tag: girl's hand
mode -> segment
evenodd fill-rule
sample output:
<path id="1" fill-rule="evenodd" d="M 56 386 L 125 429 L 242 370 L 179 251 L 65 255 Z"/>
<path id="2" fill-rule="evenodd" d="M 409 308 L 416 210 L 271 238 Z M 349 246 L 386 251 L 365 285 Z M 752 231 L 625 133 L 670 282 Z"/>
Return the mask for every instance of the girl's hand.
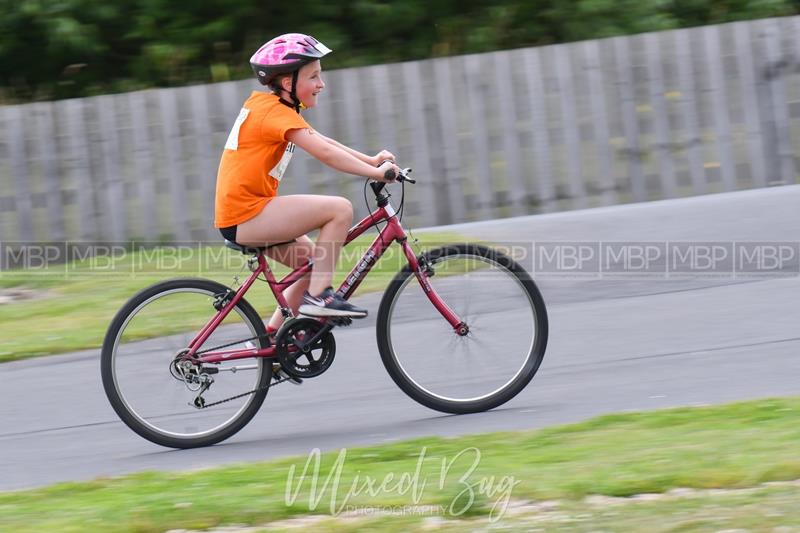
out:
<path id="1" fill-rule="evenodd" d="M 380 165 L 383 161 L 387 161 L 396 162 L 396 158 L 392 153 L 387 150 L 383 150 L 371 158 L 371 163 L 375 166 Z"/>
<path id="2" fill-rule="evenodd" d="M 400 172 L 400 169 L 397 165 L 390 161 L 386 160 L 383 164 L 376 168 L 376 174 L 372 177 L 377 180 L 388 183 L 393 183 Z"/>

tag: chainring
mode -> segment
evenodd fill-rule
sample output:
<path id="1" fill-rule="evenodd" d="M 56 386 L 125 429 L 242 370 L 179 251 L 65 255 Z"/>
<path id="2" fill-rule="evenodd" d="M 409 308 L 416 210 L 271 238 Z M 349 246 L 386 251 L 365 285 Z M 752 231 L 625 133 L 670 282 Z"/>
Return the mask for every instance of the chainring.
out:
<path id="1" fill-rule="evenodd" d="M 335 351 L 335 340 L 329 326 L 310 318 L 297 318 L 287 321 L 280 329 L 276 337 L 275 344 L 279 362 L 283 370 L 292 377 L 301 378 L 309 378 L 318 376 L 327 370 L 333 362 Z M 323 332 L 323 328 L 328 330 Z"/>

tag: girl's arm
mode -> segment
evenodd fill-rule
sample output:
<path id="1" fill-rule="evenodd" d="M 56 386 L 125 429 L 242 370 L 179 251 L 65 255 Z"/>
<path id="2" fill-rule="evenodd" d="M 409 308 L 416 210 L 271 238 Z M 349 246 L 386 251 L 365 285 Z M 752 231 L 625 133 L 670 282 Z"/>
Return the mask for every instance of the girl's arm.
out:
<path id="1" fill-rule="evenodd" d="M 374 156 L 369 156 L 356 150 L 344 145 L 333 139 L 316 132 L 314 133 L 320 136 L 323 140 L 347 152 L 362 161 L 373 166 L 376 166 L 387 159 L 395 163 L 394 155 L 385 150 Z"/>
<path id="2" fill-rule="evenodd" d="M 347 152 L 361 161 L 368 164 L 372 164 L 371 157 L 356 150 L 346 146 L 333 139 L 319 133 L 318 131 L 314 133 L 328 143 L 341 149 Z"/>
<path id="3" fill-rule="evenodd" d="M 401 169 L 392 163 L 387 163 L 378 167 L 374 166 L 371 162 L 371 158 L 354 150 L 348 148 L 319 134 L 311 129 L 293 129 L 286 133 L 286 139 L 305 150 L 314 157 L 323 163 L 339 171 L 359 176 L 363 176 L 382 181 L 391 181 L 384 178 L 386 171 L 392 168 L 397 175 Z M 370 161 L 365 161 L 357 156 L 362 156 Z"/>

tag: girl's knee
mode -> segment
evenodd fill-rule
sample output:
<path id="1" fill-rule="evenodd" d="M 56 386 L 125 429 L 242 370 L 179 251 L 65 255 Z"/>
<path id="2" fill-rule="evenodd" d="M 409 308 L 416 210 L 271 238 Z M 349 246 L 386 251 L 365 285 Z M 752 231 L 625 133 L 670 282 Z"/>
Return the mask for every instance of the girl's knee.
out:
<path id="1" fill-rule="evenodd" d="M 334 197 L 335 203 L 336 214 L 343 218 L 347 218 L 352 221 L 354 211 L 352 204 L 349 200 L 343 197 Z"/>

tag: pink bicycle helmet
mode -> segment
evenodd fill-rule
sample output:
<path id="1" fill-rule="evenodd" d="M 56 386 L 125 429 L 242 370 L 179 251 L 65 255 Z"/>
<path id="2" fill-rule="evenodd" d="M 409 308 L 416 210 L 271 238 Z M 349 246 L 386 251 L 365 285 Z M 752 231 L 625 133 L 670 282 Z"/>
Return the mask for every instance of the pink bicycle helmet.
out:
<path id="1" fill-rule="evenodd" d="M 274 38 L 266 43 L 257 50 L 250 59 L 250 63 L 260 83 L 264 85 L 269 85 L 277 75 L 296 72 L 304 65 L 327 55 L 331 50 L 316 39 L 308 35 L 297 33 L 288 33 Z"/>

